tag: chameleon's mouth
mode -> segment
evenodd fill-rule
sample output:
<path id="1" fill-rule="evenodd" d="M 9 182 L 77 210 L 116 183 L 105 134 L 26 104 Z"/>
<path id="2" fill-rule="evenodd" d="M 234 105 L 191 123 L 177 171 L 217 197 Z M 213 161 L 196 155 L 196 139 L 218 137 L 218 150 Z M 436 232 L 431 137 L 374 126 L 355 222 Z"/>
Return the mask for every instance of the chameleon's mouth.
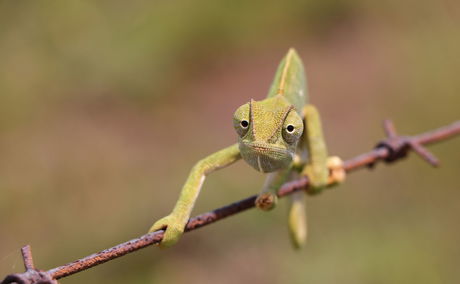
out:
<path id="1" fill-rule="evenodd" d="M 264 143 L 256 142 L 249 143 L 241 142 L 239 146 L 241 154 L 244 160 L 250 165 L 257 170 L 264 173 L 268 172 L 272 172 L 280 169 L 285 168 L 291 163 L 292 159 L 292 154 L 288 150 L 268 144 Z"/>

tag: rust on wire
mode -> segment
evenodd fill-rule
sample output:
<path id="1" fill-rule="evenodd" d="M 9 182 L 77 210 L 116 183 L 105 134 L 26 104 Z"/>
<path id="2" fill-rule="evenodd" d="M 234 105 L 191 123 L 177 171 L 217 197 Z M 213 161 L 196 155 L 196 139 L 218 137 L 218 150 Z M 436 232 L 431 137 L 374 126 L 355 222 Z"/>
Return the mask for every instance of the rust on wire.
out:
<path id="1" fill-rule="evenodd" d="M 153 232 L 131 240 L 113 247 L 93 254 L 78 260 L 47 271 L 54 279 L 59 279 L 71 275 L 89 268 L 106 262 L 151 245 L 160 242 L 163 237 L 163 230 Z"/>
<path id="2" fill-rule="evenodd" d="M 395 128 L 391 120 L 385 120 L 384 127 L 387 138 L 379 143 L 374 150 L 360 155 L 344 162 L 344 169 L 349 172 L 366 167 L 372 167 L 379 161 L 390 163 L 406 157 L 411 149 L 432 165 L 436 166 L 440 163 L 437 158 L 421 145 L 442 141 L 460 134 L 460 121 L 455 122 L 450 125 L 415 136 L 398 136 Z M 145 235 L 61 266 L 45 271 L 35 270 L 30 247 L 26 246 L 22 250 L 26 272 L 8 275 L 1 284 L 17 283 L 22 284 L 57 284 L 56 280 L 82 271 L 122 256 L 135 251 L 160 242 L 164 232 L 160 230 Z M 184 231 L 188 232 L 213 223 L 227 217 L 254 207 L 255 195 L 245 199 L 200 215 L 190 219 Z M 288 195 L 298 190 L 308 189 L 309 181 L 307 177 L 301 177 L 283 185 L 278 192 L 279 198 Z"/>

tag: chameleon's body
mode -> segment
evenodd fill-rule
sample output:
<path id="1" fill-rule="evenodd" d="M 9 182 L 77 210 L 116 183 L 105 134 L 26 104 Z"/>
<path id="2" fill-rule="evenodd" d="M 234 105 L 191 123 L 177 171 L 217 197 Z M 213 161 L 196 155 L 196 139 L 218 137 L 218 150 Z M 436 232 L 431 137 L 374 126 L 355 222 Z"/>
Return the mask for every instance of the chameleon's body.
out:
<path id="1" fill-rule="evenodd" d="M 318 192 L 327 185 L 342 181 L 345 176 L 338 157 L 329 158 L 323 136 L 319 115 L 314 106 L 308 104 L 306 85 L 303 65 L 295 50 L 290 49 L 279 66 L 267 98 L 261 101 L 252 100 L 238 108 L 234 115 L 233 121 L 235 129 L 239 136 L 238 143 L 217 152 L 198 162 L 193 168 L 182 190 L 178 201 L 171 214 L 157 221 L 149 231 L 167 229 L 160 246 L 167 247 L 176 243 L 182 234 L 189 218 L 195 202 L 205 178 L 209 173 L 227 166 L 242 158 L 255 169 L 268 175 L 264 186 L 256 201 L 256 206 L 263 210 L 270 210 L 276 205 L 277 199 L 276 193 L 280 185 L 297 174 L 308 175 L 314 192 Z M 305 242 L 306 234 L 306 220 L 304 194 L 300 192 L 293 196 L 289 217 L 289 227 L 294 246 L 299 247 Z M 332 178 L 328 177 L 332 169 Z"/>

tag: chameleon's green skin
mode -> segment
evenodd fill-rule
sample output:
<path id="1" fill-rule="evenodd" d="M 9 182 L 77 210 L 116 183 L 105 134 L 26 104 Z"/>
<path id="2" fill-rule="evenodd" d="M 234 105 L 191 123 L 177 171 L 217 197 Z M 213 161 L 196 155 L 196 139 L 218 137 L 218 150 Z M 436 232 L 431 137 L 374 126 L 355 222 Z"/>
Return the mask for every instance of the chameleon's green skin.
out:
<path id="1" fill-rule="evenodd" d="M 210 173 L 227 166 L 242 158 L 255 169 L 268 175 L 262 191 L 256 201 L 256 206 L 263 210 L 270 210 L 276 205 L 277 199 L 276 193 L 280 185 L 297 173 L 309 176 L 312 187 L 318 191 L 327 185 L 329 170 L 327 166 L 327 150 L 323 137 L 319 115 L 314 106 L 307 104 L 307 91 L 303 65 L 301 60 L 294 49 L 290 49 L 279 65 L 273 82 L 266 99 L 259 101 L 252 100 L 238 108 L 234 114 L 233 123 L 238 136 L 238 143 L 217 152 L 201 160 L 193 167 L 174 208 L 169 215 L 159 220 L 151 227 L 150 232 L 162 229 L 166 230 L 160 247 L 168 247 L 174 245 L 182 235 L 205 178 Z M 305 242 L 306 234 L 306 220 L 304 194 L 295 194 L 289 215 L 289 225 L 291 238 L 295 247 L 300 247 Z"/>

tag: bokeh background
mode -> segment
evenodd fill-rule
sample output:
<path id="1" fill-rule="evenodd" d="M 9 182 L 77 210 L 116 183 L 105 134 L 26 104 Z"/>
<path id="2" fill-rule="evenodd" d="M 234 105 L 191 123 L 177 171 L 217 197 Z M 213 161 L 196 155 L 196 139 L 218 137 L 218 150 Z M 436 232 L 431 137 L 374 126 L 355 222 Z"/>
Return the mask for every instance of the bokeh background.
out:
<path id="1" fill-rule="evenodd" d="M 346 159 L 371 149 L 382 136 L 381 120 L 392 117 L 400 133 L 413 134 L 448 124 L 460 117 L 460 2 L 453 0 L 407 0 L 367 1 L 363 0 L 245 1 L 176 0 L 172 1 L 15 1 L 0 0 L 0 276 L 23 270 L 19 247 L 32 244 L 36 265 L 43 269 L 54 267 L 145 233 L 154 220 L 169 213 L 190 168 L 198 159 L 235 141 L 236 137 L 231 125 L 232 112 L 242 103 L 265 96 L 279 60 L 291 46 L 296 48 L 306 63 L 311 100 L 321 111 L 330 152 Z M 309 243 L 303 251 L 290 249 L 286 226 L 287 200 L 269 214 L 252 210 L 186 235 L 177 246 L 169 250 L 149 248 L 63 280 L 64 283 L 458 283 L 460 259 L 460 189 L 458 179 L 460 171 L 459 138 L 429 147 L 442 161 L 442 168 L 434 170 L 416 156 L 392 166 L 379 165 L 374 172 L 362 171 L 352 174 L 343 186 L 308 199 Z M 193 213 L 200 213 L 257 193 L 263 182 L 263 176 L 242 163 L 212 175 L 207 181 Z"/>

